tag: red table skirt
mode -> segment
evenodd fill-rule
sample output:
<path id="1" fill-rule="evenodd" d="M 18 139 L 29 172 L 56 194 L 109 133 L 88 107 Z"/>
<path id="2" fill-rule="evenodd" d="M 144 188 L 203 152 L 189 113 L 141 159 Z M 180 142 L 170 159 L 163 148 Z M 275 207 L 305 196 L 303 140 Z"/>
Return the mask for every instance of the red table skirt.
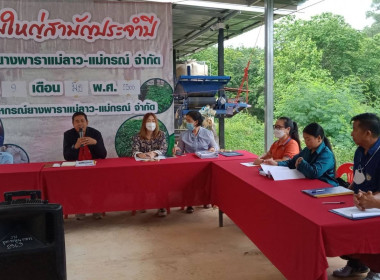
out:
<path id="1" fill-rule="evenodd" d="M 130 158 L 124 158 L 99 160 L 95 167 L 76 167 L 44 168 L 44 163 L 9 165 L 0 165 L 0 192 L 29 189 L 41 189 L 44 197 L 50 202 L 62 204 L 65 214 L 117 211 L 197 205 L 212 203 L 218 205 L 243 231 L 281 272 L 288 279 L 327 279 L 326 271 L 327 265 L 326 256 L 360 253 L 380 254 L 380 218 L 376 218 L 358 221 L 351 221 L 327 211 L 338 205 L 323 205 L 321 201 L 344 201 L 343 207 L 352 206 L 352 196 L 345 196 L 316 199 L 301 193 L 302 189 L 325 187 L 327 184 L 320 181 L 307 179 L 283 181 L 275 181 L 258 175 L 257 167 L 245 167 L 239 163 L 252 161 L 256 156 L 245 151 L 243 156 L 230 158 L 221 156 L 217 159 L 200 159 L 191 154 L 181 157 L 154 162 L 138 162 Z"/>
<path id="2" fill-rule="evenodd" d="M 3 193 L 8 192 L 22 190 L 37 190 L 41 188 L 40 179 L 41 171 L 45 163 L 29 163 L 27 164 L 19 164 L 11 165 L 13 164 L 0 165 L 0 202 L 4 200 Z"/>
<path id="3" fill-rule="evenodd" d="M 242 152 L 244 156 L 234 157 L 228 157 L 220 156 L 216 159 L 200 159 L 193 154 L 168 159 L 157 162 L 137 162 L 132 158 L 121 158 L 98 160 L 96 166 L 90 167 L 76 167 L 44 168 L 41 173 L 43 193 L 50 202 L 62 204 L 65 215 L 66 214 L 104 212 L 143 209 L 164 208 L 182 206 L 201 205 L 210 203 L 211 195 L 211 162 L 233 161 L 237 159 L 245 161 L 252 161 L 256 156 L 247 152 Z"/>
<path id="4" fill-rule="evenodd" d="M 363 253 L 380 254 L 380 218 L 353 221 L 329 212 L 329 209 L 353 206 L 352 196 L 329 197 L 317 199 L 304 194 L 301 190 L 306 189 L 326 187 L 326 183 L 316 180 L 302 179 L 298 180 L 276 181 L 259 175 L 257 167 L 246 169 L 236 162 L 218 162 L 212 165 L 213 183 L 216 187 L 212 188 L 212 201 L 236 223 L 244 232 L 284 275 L 288 279 L 327 279 L 326 270 L 328 266 L 325 256 L 336 257 L 344 254 Z M 344 201 L 346 204 L 322 204 L 322 201 Z"/>

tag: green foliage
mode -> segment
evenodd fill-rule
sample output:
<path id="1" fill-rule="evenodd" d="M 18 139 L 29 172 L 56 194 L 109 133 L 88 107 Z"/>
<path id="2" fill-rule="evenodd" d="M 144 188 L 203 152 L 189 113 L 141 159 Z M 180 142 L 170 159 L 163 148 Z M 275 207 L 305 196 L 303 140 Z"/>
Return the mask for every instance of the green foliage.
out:
<path id="1" fill-rule="evenodd" d="M 115 149 L 118 157 L 128 157 L 132 156 L 132 137 L 137 134 L 140 130 L 142 122 L 142 119 L 128 119 L 120 126 L 116 134 L 115 139 Z M 165 134 L 168 145 L 169 148 L 172 141 L 174 144 L 173 136 L 169 137 L 168 132 L 164 124 L 159 120 L 159 127 Z"/>
<path id="2" fill-rule="evenodd" d="M 150 80 L 142 85 L 141 90 L 141 100 L 146 100 L 146 99 L 154 101 L 158 103 L 158 112 L 156 113 L 161 113 L 167 110 L 171 105 L 173 101 L 173 90 L 171 86 L 165 81 L 160 79 L 154 79 L 152 80 L 154 81 Z"/>
<path id="3" fill-rule="evenodd" d="M 371 18 L 375 21 L 370 27 L 366 27 L 364 30 L 364 33 L 371 37 L 375 36 L 375 35 L 380 33 L 380 0 L 372 0 L 371 8 L 373 8 L 369 11 L 367 11 L 367 15 L 366 13 L 367 18 Z"/>
<path id="4" fill-rule="evenodd" d="M 342 16 L 336 15 L 329 13 L 325 13 L 312 17 L 310 21 L 296 20 L 294 16 L 290 17 L 280 23 L 275 25 L 275 41 L 276 49 L 292 41 L 297 41 L 308 39 L 315 43 L 318 50 L 322 51 L 322 59 L 320 63 L 321 67 L 329 71 L 335 81 L 342 77 L 356 72 L 355 65 L 355 60 L 352 54 L 359 48 L 360 42 L 363 36 L 360 32 L 354 29 L 347 24 Z M 297 52 L 298 54 L 307 54 L 307 50 L 303 50 L 301 45 Z"/>
<path id="5" fill-rule="evenodd" d="M 321 124 L 332 143 L 338 166 L 345 162 L 352 162 L 356 147 L 351 138 L 351 127 L 350 120 L 354 115 L 365 112 L 378 112 L 380 108 L 380 33 L 380 13 L 380 0 L 373 0 L 373 10 L 367 15 L 374 18 L 376 22 L 371 28 L 371 37 L 366 36 L 368 29 L 362 32 L 354 29 L 344 21 L 342 16 L 325 13 L 314 17 L 310 20 L 298 20 L 293 16 L 289 16 L 282 19 L 275 25 L 274 49 L 275 53 L 274 62 L 274 117 L 287 116 L 298 122 L 302 133 L 303 127 L 312 122 L 317 122 Z M 240 47 L 235 49 L 225 48 L 225 74 L 232 77 L 231 82 L 227 86 L 238 88 L 243 77 L 245 67 L 251 57 L 251 62 L 249 70 L 249 89 L 252 91 L 249 96 L 249 102 L 252 108 L 229 119 L 226 119 L 225 138 L 227 149 L 245 149 L 261 155 L 264 151 L 264 50 Z M 212 63 L 212 75 L 217 75 L 217 50 L 215 46 L 196 54 L 191 58 Z M 228 97 L 234 96 L 231 92 Z"/>
<path id="6" fill-rule="evenodd" d="M 241 149 L 249 151 L 258 155 L 264 154 L 264 145 L 263 141 L 264 137 L 264 124 L 255 117 L 251 115 L 246 112 L 243 112 L 238 114 L 231 118 L 225 120 L 225 148 L 234 150 Z"/>

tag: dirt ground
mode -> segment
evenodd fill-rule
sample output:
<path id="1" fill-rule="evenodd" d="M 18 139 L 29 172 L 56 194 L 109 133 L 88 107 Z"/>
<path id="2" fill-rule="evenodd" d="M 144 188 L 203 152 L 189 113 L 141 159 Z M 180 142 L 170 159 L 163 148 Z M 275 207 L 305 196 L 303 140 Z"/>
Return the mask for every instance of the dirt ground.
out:
<path id="1" fill-rule="evenodd" d="M 130 212 L 121 212 L 107 213 L 103 219 L 95 220 L 89 214 L 84 220 L 78 221 L 72 216 L 65 220 L 66 257 L 68 280 L 207 280 L 280 280 L 285 278 L 231 220 L 225 216 L 223 229 L 218 227 L 218 210 L 196 207 L 194 214 L 186 214 L 178 208 L 173 208 L 168 216 L 163 218 L 157 217 L 155 210 L 149 210 L 144 213 L 139 212 L 133 217 Z M 329 279 L 338 279 L 331 276 L 333 270 L 341 267 L 345 262 L 338 258 L 329 258 Z M 363 277 L 347 278 L 353 280 L 362 279 Z"/>

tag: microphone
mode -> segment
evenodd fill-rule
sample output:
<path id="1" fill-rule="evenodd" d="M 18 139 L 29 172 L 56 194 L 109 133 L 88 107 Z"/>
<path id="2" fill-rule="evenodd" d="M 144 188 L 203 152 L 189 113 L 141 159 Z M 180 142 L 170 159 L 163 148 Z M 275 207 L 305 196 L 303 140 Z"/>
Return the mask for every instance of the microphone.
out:
<path id="1" fill-rule="evenodd" d="M 83 138 L 83 130 L 81 127 L 79 130 L 79 138 Z M 84 146 L 82 143 L 80 147 L 83 147 Z"/>

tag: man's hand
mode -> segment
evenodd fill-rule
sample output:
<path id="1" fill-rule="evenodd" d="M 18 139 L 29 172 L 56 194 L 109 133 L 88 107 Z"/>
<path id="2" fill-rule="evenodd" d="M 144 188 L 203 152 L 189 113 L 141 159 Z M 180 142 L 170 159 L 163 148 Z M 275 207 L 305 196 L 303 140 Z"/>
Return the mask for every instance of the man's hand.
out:
<path id="1" fill-rule="evenodd" d="M 92 145 L 96 145 L 97 143 L 98 142 L 94 139 L 90 137 L 81 137 L 83 138 L 78 138 L 76 143 L 74 147 L 76 148 L 74 149 L 78 149 L 82 146 Z"/>
<path id="2" fill-rule="evenodd" d="M 365 210 L 365 208 L 364 208 L 360 205 L 360 201 L 363 195 L 363 192 L 359 190 L 358 194 L 354 194 L 353 196 L 353 200 L 354 204 L 357 208 L 361 210 Z"/>
<path id="3" fill-rule="evenodd" d="M 355 195 L 354 196 L 354 200 L 355 206 L 362 210 L 373 208 L 380 208 L 380 199 L 379 195 L 372 195 L 374 194 L 370 191 L 366 192 L 366 193 L 359 190 L 359 193 Z"/>

